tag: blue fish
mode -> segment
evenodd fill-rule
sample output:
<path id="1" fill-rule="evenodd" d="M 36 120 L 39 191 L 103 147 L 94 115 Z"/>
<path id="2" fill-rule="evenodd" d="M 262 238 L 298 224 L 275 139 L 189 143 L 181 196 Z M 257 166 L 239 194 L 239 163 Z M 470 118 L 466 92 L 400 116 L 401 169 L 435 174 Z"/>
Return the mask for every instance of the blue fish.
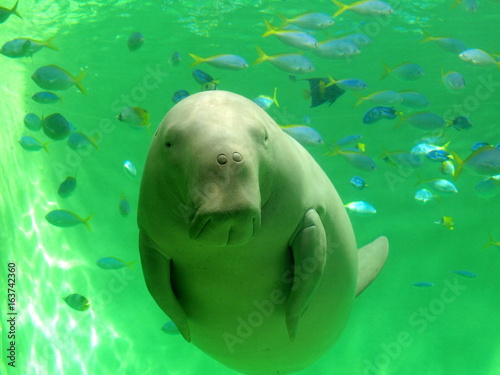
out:
<path id="1" fill-rule="evenodd" d="M 280 126 L 283 131 L 288 134 L 304 146 L 314 146 L 323 145 L 324 143 L 323 139 L 320 133 L 316 130 L 310 127 L 302 125 L 288 125 L 286 126 Z"/>
<path id="2" fill-rule="evenodd" d="M 418 92 L 409 90 L 401 91 L 399 93 L 402 99 L 400 103 L 402 105 L 409 108 L 415 108 L 415 109 L 427 107 L 429 104 L 428 98 L 424 95 Z"/>
<path id="3" fill-rule="evenodd" d="M 215 82 L 212 76 L 205 72 L 199 69 L 197 69 L 192 71 L 192 74 L 197 83 L 198 83 L 201 85 L 208 84 L 206 83 L 211 83 Z"/>
<path id="4" fill-rule="evenodd" d="M 489 143 L 485 142 L 476 142 L 476 144 L 475 142 L 471 148 L 471 151 L 475 151 L 484 146 L 489 146 Z"/>
<path id="5" fill-rule="evenodd" d="M 33 81 L 41 88 L 47 90 L 65 90 L 74 85 L 84 94 L 87 94 L 86 90 L 82 83 L 82 81 L 86 74 L 85 70 L 75 78 L 65 70 L 55 65 L 48 65 L 38 68 L 32 76 Z"/>
<path id="6" fill-rule="evenodd" d="M 79 224 L 84 224 L 90 232 L 91 229 L 88 221 L 95 215 L 91 215 L 85 219 L 80 217 L 74 213 L 66 210 L 61 210 L 57 209 L 49 212 L 44 218 L 51 224 L 58 227 L 71 227 L 75 226 Z"/>
<path id="7" fill-rule="evenodd" d="M 144 43 L 144 39 L 145 41 L 143 34 L 139 32 L 136 32 L 132 33 L 128 40 L 127 44 L 130 51 L 135 51 L 139 49 Z"/>
<path id="8" fill-rule="evenodd" d="M 168 321 L 163 325 L 161 329 L 166 333 L 170 335 L 176 335 L 180 334 L 180 333 L 177 327 L 173 321 Z"/>
<path id="9" fill-rule="evenodd" d="M 413 286 L 421 288 L 426 288 L 434 286 L 434 283 L 430 282 L 417 282 L 411 285 L 413 285 Z"/>
<path id="10" fill-rule="evenodd" d="M 64 301 L 72 308 L 78 311 L 85 311 L 90 307 L 90 303 L 88 299 L 85 297 L 79 294 L 73 293 L 63 298 Z"/>
<path id="11" fill-rule="evenodd" d="M 17 16 L 22 19 L 21 15 L 17 12 L 17 8 L 19 1 L 20 0 L 17 0 L 14 6 L 10 9 L 4 8 L 5 7 L 0 7 L 0 24 L 3 23 L 13 14 Z"/>
<path id="12" fill-rule="evenodd" d="M 479 277 L 475 274 L 469 271 L 463 270 L 458 270 L 454 271 L 451 271 L 451 272 L 456 274 L 465 278 L 475 278 Z"/>
<path id="13" fill-rule="evenodd" d="M 346 204 L 345 206 L 349 212 L 355 213 L 356 214 L 360 216 L 370 216 L 376 213 L 376 209 L 370 204 L 368 202 L 362 201 L 357 201 Z"/>
<path id="14" fill-rule="evenodd" d="M 356 134 L 354 135 L 350 135 L 346 136 L 338 141 L 336 145 L 340 146 L 355 142 L 361 139 L 362 137 L 362 135 Z"/>
<path id="15" fill-rule="evenodd" d="M 67 198 L 72 195 L 75 190 L 77 185 L 77 181 L 74 177 L 68 176 L 60 185 L 58 189 L 58 193 L 60 197 L 65 198 Z"/>
<path id="16" fill-rule="evenodd" d="M 415 194 L 414 198 L 419 202 L 425 204 L 430 201 L 437 197 L 430 191 L 424 188 L 423 189 L 419 189 Z"/>
<path id="17" fill-rule="evenodd" d="M 125 161 L 123 165 L 124 169 L 125 172 L 128 177 L 132 178 L 132 179 L 136 177 L 137 173 L 136 167 L 135 166 L 131 161 L 127 160 L 128 161 Z"/>
<path id="18" fill-rule="evenodd" d="M 24 124 L 27 129 L 34 131 L 39 131 L 41 128 L 41 120 L 39 116 L 33 113 L 28 113 L 24 118 Z"/>
<path id="19" fill-rule="evenodd" d="M 59 49 L 52 44 L 53 37 L 45 41 L 41 41 L 25 38 L 19 38 L 6 42 L 0 49 L 0 54 L 12 58 L 30 57 L 44 47 L 46 47 L 55 50 Z"/>
<path id="20" fill-rule="evenodd" d="M 41 104 L 52 104 L 61 101 L 61 97 L 54 93 L 46 91 L 35 93 L 32 97 L 33 100 Z"/>
<path id="21" fill-rule="evenodd" d="M 182 57 L 180 53 L 176 51 L 174 51 L 170 56 L 168 63 L 171 66 L 178 66 L 182 60 Z"/>
<path id="22" fill-rule="evenodd" d="M 363 178 L 358 176 L 355 176 L 351 178 L 350 182 L 352 186 L 360 190 L 364 189 L 367 185 L 368 186 Z"/>
<path id="23" fill-rule="evenodd" d="M 185 90 L 179 90 L 175 92 L 172 98 L 173 103 L 177 103 L 189 96 L 190 96 L 189 92 L 188 92 Z"/>
<path id="24" fill-rule="evenodd" d="M 189 55 L 196 61 L 190 66 L 195 66 L 202 63 L 207 63 L 212 66 L 217 68 L 231 70 L 240 70 L 248 68 L 248 64 L 242 57 L 235 55 L 227 54 L 217 55 L 205 58 L 200 57 L 196 55 L 190 53 Z"/>
<path id="25" fill-rule="evenodd" d="M 55 113 L 43 118 L 41 123 L 44 133 L 50 138 L 56 140 L 61 140 L 67 138 L 71 132 L 72 128 L 70 123 L 65 117 L 58 113 Z"/>
<path id="26" fill-rule="evenodd" d="M 426 156 L 430 161 L 438 162 L 442 162 L 453 159 L 450 153 L 447 151 L 443 149 L 439 149 L 437 150 L 433 150 L 427 153 Z"/>
<path id="27" fill-rule="evenodd" d="M 130 267 L 129 268 L 133 269 L 133 264 L 134 264 L 139 261 L 137 260 L 130 262 L 126 262 L 118 258 L 111 256 L 110 257 L 106 257 L 99 259 L 96 263 L 100 268 L 108 270 L 113 270 L 120 269 L 126 266 Z"/>
<path id="28" fill-rule="evenodd" d="M 130 206 L 128 202 L 125 198 L 124 193 L 122 193 L 119 203 L 119 208 L 120 214 L 124 217 L 128 216 L 129 215 L 131 210 Z"/>
<path id="29" fill-rule="evenodd" d="M 277 68 L 284 71 L 295 74 L 304 74 L 315 71 L 315 69 L 311 61 L 307 58 L 299 54 L 283 54 L 268 56 L 261 48 L 257 47 L 257 50 L 259 55 L 258 59 L 251 65 L 256 65 L 261 63 L 267 61 L 274 65 Z"/>
<path id="30" fill-rule="evenodd" d="M 372 124 L 382 119 L 392 119 L 397 118 L 398 114 L 394 107 L 389 107 L 377 106 L 372 108 L 366 112 L 363 119 L 363 123 L 368 124 Z"/>
<path id="31" fill-rule="evenodd" d="M 95 147 L 93 148 L 98 149 L 98 144 L 97 146 L 96 140 L 98 137 L 98 135 L 92 138 L 90 138 L 84 134 L 80 132 L 74 132 L 70 134 L 70 135 L 67 142 L 69 147 L 77 152 L 80 147 L 91 146 Z"/>
<path id="32" fill-rule="evenodd" d="M 47 153 L 49 152 L 48 147 L 49 142 L 45 143 L 41 143 L 40 141 L 33 137 L 29 136 L 23 136 L 19 141 L 20 144 L 25 150 L 30 151 L 37 151 L 43 148 Z"/>
<path id="33" fill-rule="evenodd" d="M 451 122 L 451 126 L 453 126 L 456 130 L 460 131 L 462 130 L 466 130 L 471 129 L 472 125 L 468 117 L 466 116 L 456 116 Z"/>

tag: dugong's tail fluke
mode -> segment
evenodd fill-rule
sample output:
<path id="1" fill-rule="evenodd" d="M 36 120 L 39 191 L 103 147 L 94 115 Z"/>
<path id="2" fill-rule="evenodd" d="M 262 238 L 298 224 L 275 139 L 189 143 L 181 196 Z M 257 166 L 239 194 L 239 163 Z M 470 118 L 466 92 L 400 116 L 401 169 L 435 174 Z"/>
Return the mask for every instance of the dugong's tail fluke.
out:
<path id="1" fill-rule="evenodd" d="M 377 276 L 384 265 L 388 255 L 389 247 L 388 240 L 385 236 L 381 236 L 371 243 L 363 247 L 358 250 L 358 281 L 356 291 L 356 297 L 363 292 L 363 291 Z"/>

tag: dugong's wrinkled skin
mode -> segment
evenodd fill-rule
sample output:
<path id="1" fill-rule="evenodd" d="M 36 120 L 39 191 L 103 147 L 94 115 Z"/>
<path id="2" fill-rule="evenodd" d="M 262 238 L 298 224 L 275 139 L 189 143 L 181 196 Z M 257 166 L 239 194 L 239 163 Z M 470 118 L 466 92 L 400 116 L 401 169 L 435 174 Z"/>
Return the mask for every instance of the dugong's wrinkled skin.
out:
<path id="1" fill-rule="evenodd" d="M 326 352 L 338 338 L 347 323 L 355 297 L 372 281 L 383 265 L 387 252 L 387 240 L 383 237 L 360 250 L 360 263 L 368 270 L 358 278 L 358 252 L 350 220 L 332 183 L 307 151 L 287 134 L 257 105 L 244 97 L 224 91 L 205 91 L 182 100 L 167 113 L 152 140 L 142 180 L 138 216 L 141 258 L 147 287 L 158 304 L 175 323 L 186 339 L 217 360 L 234 369 L 249 374 L 284 374 L 305 368 Z"/>

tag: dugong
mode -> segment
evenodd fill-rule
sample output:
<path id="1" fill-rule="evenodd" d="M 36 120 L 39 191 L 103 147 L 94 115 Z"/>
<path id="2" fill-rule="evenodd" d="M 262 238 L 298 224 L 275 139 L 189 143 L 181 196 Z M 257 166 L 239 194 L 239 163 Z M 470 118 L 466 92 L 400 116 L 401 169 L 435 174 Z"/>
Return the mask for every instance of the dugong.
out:
<path id="1" fill-rule="evenodd" d="M 138 210 L 139 244 L 142 267 L 147 288 L 159 306 L 177 326 L 184 338 L 221 363 L 246 374 L 285 374 L 303 369 L 315 361 L 333 345 L 345 327 L 355 298 L 378 274 L 388 254 L 388 240 L 383 236 L 358 251 L 351 223 L 341 200 L 330 180 L 308 152 L 298 142 L 282 131 L 272 118 L 256 104 L 240 95 L 223 91 L 206 91 L 192 95 L 178 103 L 167 113 L 153 137 L 142 177 Z"/>

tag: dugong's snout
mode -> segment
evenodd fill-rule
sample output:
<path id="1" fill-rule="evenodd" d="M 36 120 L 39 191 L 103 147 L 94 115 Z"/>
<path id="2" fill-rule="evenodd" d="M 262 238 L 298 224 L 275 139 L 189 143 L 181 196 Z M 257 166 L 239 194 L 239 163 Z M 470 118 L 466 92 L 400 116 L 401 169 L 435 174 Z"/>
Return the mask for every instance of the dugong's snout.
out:
<path id="1" fill-rule="evenodd" d="M 246 207 L 246 208 L 230 211 L 223 211 L 199 209 L 190 224 L 189 229 L 189 237 L 209 245 L 218 246 L 236 246 L 243 245 L 252 239 L 255 233 L 260 227 L 261 216 L 259 208 Z"/>

